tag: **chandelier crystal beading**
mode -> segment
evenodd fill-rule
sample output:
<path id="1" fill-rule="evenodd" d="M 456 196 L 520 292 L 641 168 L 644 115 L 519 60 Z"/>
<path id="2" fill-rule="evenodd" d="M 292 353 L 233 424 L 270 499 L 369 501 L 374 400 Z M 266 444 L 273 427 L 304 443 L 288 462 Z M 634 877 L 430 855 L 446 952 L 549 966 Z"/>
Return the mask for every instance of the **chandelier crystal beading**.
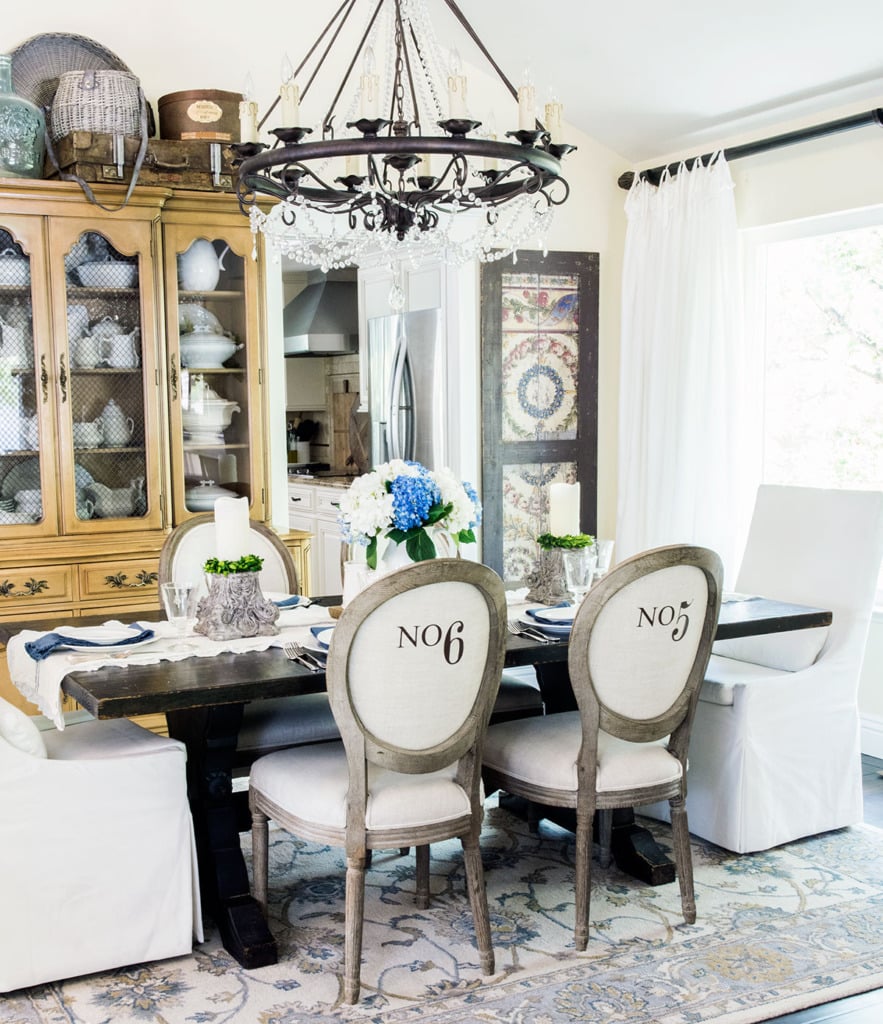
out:
<path id="1" fill-rule="evenodd" d="M 350 17 L 360 0 L 344 0 L 283 88 L 283 104 L 303 121 L 303 103 L 328 67 L 347 68 L 317 129 L 303 123 L 270 128 L 275 143 L 245 142 L 233 146 L 238 167 L 238 195 L 241 208 L 249 214 L 253 232 L 262 234 L 275 252 L 326 270 L 384 259 L 421 261 L 439 256 L 453 263 L 498 260 L 525 246 L 544 247 L 554 208 L 568 199 L 569 187 L 561 174 L 561 159 L 575 147 L 554 140 L 539 120 L 529 129 L 506 131 L 504 142 L 467 114 L 469 99 L 457 52 L 445 62 L 423 0 L 372 0 L 352 54 L 344 63 L 329 56 L 354 31 Z M 519 94 L 500 70 L 453 0 L 444 0 L 515 100 Z M 338 122 L 338 106 L 346 111 L 345 130 Z M 275 102 L 261 123 L 273 122 Z M 445 118 L 442 99 L 447 93 L 450 110 Z M 376 54 L 385 54 L 384 66 L 377 65 Z M 292 92 L 293 81 L 306 83 Z M 292 107 L 292 94 L 301 105 Z"/>

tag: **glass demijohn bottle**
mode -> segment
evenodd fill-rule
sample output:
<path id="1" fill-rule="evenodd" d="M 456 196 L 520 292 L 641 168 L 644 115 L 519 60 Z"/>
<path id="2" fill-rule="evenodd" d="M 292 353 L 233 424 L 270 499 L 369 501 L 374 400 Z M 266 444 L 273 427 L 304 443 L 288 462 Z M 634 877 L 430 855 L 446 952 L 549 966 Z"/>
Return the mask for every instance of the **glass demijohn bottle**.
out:
<path id="1" fill-rule="evenodd" d="M 42 112 L 36 105 L 14 93 L 12 83 L 12 63 L 10 55 L 0 54 L 0 176 L 41 178 L 43 174 L 44 140 L 45 120 Z"/>

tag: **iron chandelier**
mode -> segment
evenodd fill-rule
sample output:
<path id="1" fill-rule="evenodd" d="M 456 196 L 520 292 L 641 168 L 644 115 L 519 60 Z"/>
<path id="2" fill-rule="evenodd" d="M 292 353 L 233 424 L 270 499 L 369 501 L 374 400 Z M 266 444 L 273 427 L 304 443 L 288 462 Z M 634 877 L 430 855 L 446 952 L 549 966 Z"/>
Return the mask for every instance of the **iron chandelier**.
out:
<path id="1" fill-rule="evenodd" d="M 470 115 L 458 51 L 442 56 L 423 0 L 369 0 L 366 22 L 356 32 L 354 49 L 320 124 L 321 138 L 312 142 L 313 128 L 303 123 L 301 105 L 326 70 L 343 66 L 329 55 L 353 36 L 353 15 L 361 0 L 344 0 L 295 70 L 285 67 L 280 94 L 258 125 L 256 104 L 247 95 L 241 107 L 242 141 L 234 146 L 240 207 L 278 253 L 325 270 L 383 258 L 395 260 L 443 256 L 448 262 L 499 260 L 529 242 L 542 249 L 554 207 L 566 201 L 570 188 L 561 174 L 561 159 L 574 148 L 560 140 L 561 103 L 546 104 L 546 126 L 535 115 L 535 89 L 528 79 L 517 90 L 504 75 L 454 0 L 443 0 L 518 104 L 518 126 L 498 140 L 494 130 Z M 274 115 L 278 127 L 269 130 L 275 141 L 271 148 L 257 141 L 258 130 Z M 385 72 L 381 75 L 375 53 L 385 54 Z"/>

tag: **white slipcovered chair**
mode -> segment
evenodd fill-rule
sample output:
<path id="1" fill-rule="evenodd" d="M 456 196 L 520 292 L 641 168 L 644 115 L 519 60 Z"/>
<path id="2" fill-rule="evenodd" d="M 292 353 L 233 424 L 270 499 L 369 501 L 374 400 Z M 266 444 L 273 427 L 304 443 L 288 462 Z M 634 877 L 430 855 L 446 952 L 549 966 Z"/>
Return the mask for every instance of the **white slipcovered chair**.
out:
<path id="1" fill-rule="evenodd" d="M 0 902 L 3 938 L 0 956 L 0 992 L 138 963 L 189 954 L 194 938 L 203 940 L 192 823 L 187 799 L 184 745 L 158 736 L 127 720 L 96 721 L 76 712 L 63 731 L 56 731 L 47 721 L 29 717 L 0 697 Z"/>
<path id="2" fill-rule="evenodd" d="M 689 924 L 695 921 L 691 855 L 685 805 L 687 751 L 695 706 L 710 652 L 719 610 L 722 569 L 719 557 L 707 548 L 676 546 L 655 549 L 625 560 L 594 585 L 578 609 L 570 638 L 568 669 L 578 709 L 495 725 L 488 730 L 484 748 L 484 778 L 488 790 L 498 789 L 542 804 L 576 809 L 575 898 L 575 945 L 585 951 L 588 939 L 593 819 L 596 811 L 605 812 L 598 818 L 603 866 L 609 858 L 612 810 L 654 800 L 668 800 L 672 811 L 674 850 L 684 918 Z"/>
<path id="3" fill-rule="evenodd" d="M 716 642 L 698 704 L 690 753 L 688 807 L 692 832 L 722 847 L 738 853 L 764 850 L 796 839 L 861 822 L 863 813 L 857 690 L 883 548 L 883 493 L 854 491 L 763 485 L 759 489 L 736 587 L 738 592 L 833 610 L 831 627 Z M 664 807 L 648 808 L 651 815 L 664 816 Z"/>
<path id="4" fill-rule="evenodd" d="M 327 664 L 328 692 L 343 742 L 295 748 L 267 755 L 253 763 L 250 779 L 255 899 L 266 909 L 268 885 L 268 818 L 299 836 L 346 848 L 346 881 L 344 998 L 351 1004 L 359 999 L 366 860 L 369 849 L 417 846 L 417 905 L 429 905 L 429 843 L 457 836 L 462 840 L 466 875 L 481 966 L 485 974 L 493 973 L 494 961 L 479 842 L 483 810 L 481 783 L 481 744 L 499 683 L 505 649 L 506 605 L 502 582 L 490 568 L 465 560 L 441 559 L 418 563 L 386 575 L 356 596 L 343 612 L 332 638 Z"/>

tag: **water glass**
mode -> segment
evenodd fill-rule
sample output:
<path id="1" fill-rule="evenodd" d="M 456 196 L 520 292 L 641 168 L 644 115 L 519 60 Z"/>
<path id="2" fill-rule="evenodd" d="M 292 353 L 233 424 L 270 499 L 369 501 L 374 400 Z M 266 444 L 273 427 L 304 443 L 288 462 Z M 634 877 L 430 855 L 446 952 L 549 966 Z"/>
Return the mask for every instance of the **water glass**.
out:
<path id="1" fill-rule="evenodd" d="M 586 547 L 562 550 L 566 585 L 573 598 L 574 604 L 579 605 L 586 595 L 591 586 L 597 559 L 596 548 L 592 545 Z"/>
<path id="2" fill-rule="evenodd" d="M 183 637 L 187 635 L 195 622 L 196 616 L 196 589 L 192 583 L 182 583 L 169 582 L 161 584 L 161 596 L 167 619 L 174 629 L 176 636 Z"/>
<path id="3" fill-rule="evenodd" d="M 597 555 L 597 561 L 594 576 L 596 580 L 602 578 L 609 571 L 612 560 L 614 545 L 615 541 L 604 539 L 596 539 L 594 544 Z"/>

